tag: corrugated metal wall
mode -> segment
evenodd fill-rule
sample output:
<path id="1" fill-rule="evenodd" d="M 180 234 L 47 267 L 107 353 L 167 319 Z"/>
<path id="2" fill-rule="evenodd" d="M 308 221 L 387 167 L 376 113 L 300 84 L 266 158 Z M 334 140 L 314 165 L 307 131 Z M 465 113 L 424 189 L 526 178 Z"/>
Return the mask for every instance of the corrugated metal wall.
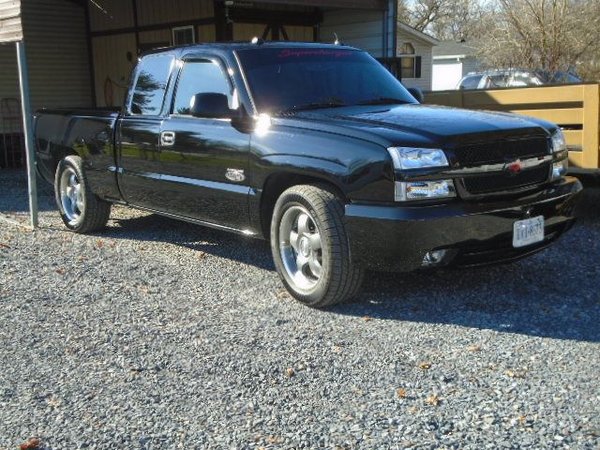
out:
<path id="1" fill-rule="evenodd" d="M 128 83 L 131 72 L 137 62 L 137 55 L 135 35 L 133 32 L 128 34 L 122 34 L 98 37 L 92 38 L 96 85 L 95 85 L 97 104 L 99 106 L 118 106 L 122 105 L 128 88 Z M 127 57 L 131 54 L 131 60 Z"/>
<path id="2" fill-rule="evenodd" d="M 210 18 L 214 16 L 213 1 L 168 0 L 170 1 L 158 0 L 143 0 L 137 1 L 138 15 L 138 21 L 140 26 L 197 19 Z"/>
<path id="3" fill-rule="evenodd" d="M 20 0 L 0 0 L 0 42 L 16 41 L 21 40 L 22 36 L 20 13 L 21 8 L 20 5 Z"/>
<path id="4" fill-rule="evenodd" d="M 0 65 L 1 69 L 0 74 L 0 99 L 7 98 L 20 98 L 16 51 L 16 47 L 14 43 L 8 43 L 6 44 L 0 44 Z M 0 119 L 0 133 L 10 132 L 20 128 L 10 121 L 5 122 L 1 116 Z"/>
<path id="5" fill-rule="evenodd" d="M 85 107 L 92 106 L 91 84 L 84 8 L 73 3 L 62 0 L 23 0 L 22 5 L 23 26 L 28 60 L 32 107 L 34 110 L 43 107 Z"/>
<path id="6" fill-rule="evenodd" d="M 324 19 L 322 24 L 320 33 L 322 42 L 334 42 L 334 32 L 344 44 L 358 47 L 369 52 L 376 57 L 384 57 L 384 41 L 383 37 L 384 21 L 384 12 L 380 10 L 332 10 L 324 12 Z"/>

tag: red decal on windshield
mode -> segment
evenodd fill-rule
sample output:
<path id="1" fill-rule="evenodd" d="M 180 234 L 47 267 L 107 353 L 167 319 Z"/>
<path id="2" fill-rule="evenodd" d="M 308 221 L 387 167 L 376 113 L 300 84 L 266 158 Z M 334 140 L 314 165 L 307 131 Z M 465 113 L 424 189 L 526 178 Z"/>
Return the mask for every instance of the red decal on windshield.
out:
<path id="1" fill-rule="evenodd" d="M 350 51 L 331 50 L 321 49 L 305 50 L 297 49 L 286 49 L 281 51 L 278 55 L 279 58 L 304 57 L 323 56 L 327 56 L 337 58 L 349 56 L 353 53 Z"/>

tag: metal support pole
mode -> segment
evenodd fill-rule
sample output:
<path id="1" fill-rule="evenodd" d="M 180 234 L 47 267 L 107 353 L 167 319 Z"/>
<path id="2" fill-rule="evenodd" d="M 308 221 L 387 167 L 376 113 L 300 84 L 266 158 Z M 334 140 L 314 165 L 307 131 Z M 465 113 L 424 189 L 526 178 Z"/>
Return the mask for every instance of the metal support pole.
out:
<path id="1" fill-rule="evenodd" d="M 28 193 L 31 224 L 32 230 L 38 226 L 38 208 L 35 159 L 32 121 L 28 73 L 24 40 L 16 42 L 20 87 L 22 111 L 23 125 L 26 152 L 28 185 Z"/>

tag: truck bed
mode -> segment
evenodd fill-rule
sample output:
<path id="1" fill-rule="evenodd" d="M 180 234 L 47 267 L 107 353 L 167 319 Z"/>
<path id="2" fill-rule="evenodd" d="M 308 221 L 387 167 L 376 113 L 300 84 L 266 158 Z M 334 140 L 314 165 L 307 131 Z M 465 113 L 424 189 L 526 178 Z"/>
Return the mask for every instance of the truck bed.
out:
<path id="1" fill-rule="evenodd" d="M 34 131 L 38 173 L 47 181 L 53 184 L 56 168 L 59 161 L 67 155 L 78 155 L 83 159 L 90 183 L 94 192 L 116 198 L 120 197 L 113 178 L 114 174 L 110 169 L 115 166 L 114 139 L 115 124 L 120 113 L 120 109 L 116 108 L 83 109 L 73 108 L 64 108 L 62 109 L 44 109 L 37 111 L 34 117 Z"/>

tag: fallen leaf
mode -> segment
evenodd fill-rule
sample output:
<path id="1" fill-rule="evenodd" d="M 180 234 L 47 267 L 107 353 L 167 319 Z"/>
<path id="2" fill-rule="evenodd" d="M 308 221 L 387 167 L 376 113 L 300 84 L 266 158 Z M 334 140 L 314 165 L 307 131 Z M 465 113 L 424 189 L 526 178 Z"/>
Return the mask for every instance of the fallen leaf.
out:
<path id="1" fill-rule="evenodd" d="M 52 407 L 55 408 L 59 407 L 61 404 L 62 403 L 60 399 L 57 397 L 53 395 L 46 399 L 47 404 Z"/>
<path id="2" fill-rule="evenodd" d="M 294 369 L 290 367 L 286 369 L 285 373 L 288 378 L 290 378 L 295 375 L 295 373 Z"/>
<path id="3" fill-rule="evenodd" d="M 372 317 L 368 316 L 364 316 L 363 318 L 362 316 L 362 320 L 366 322 L 372 321 L 373 319 Z"/>
<path id="4" fill-rule="evenodd" d="M 55 270 L 56 273 L 60 275 L 64 275 L 66 271 L 65 270 L 64 268 L 59 268 Z"/>
<path id="5" fill-rule="evenodd" d="M 342 351 L 342 347 L 338 345 L 334 345 L 332 348 L 332 351 L 335 353 L 341 353 Z"/>
<path id="6" fill-rule="evenodd" d="M 520 415 L 518 418 L 519 423 L 522 425 L 524 425 L 525 424 L 527 420 L 527 416 L 525 415 Z"/>
<path id="7" fill-rule="evenodd" d="M 471 352 L 478 352 L 482 349 L 480 345 L 472 345 L 468 347 L 468 351 Z"/>
<path id="8" fill-rule="evenodd" d="M 435 394 L 431 394 L 425 401 L 426 403 L 433 406 L 438 406 L 440 402 L 440 401 L 439 397 Z"/>
<path id="9" fill-rule="evenodd" d="M 523 371 L 513 370 L 509 369 L 504 372 L 504 374 L 507 376 L 511 378 L 524 378 L 525 376 L 525 372 Z"/>
<path id="10" fill-rule="evenodd" d="M 40 448 L 41 444 L 41 442 L 39 438 L 31 437 L 33 438 L 30 438 L 19 446 L 20 450 L 35 450 Z"/>
<path id="11" fill-rule="evenodd" d="M 100 239 L 96 241 L 96 247 L 99 249 L 103 248 L 104 244 L 103 240 Z"/>
<path id="12" fill-rule="evenodd" d="M 290 294 L 285 290 L 281 290 L 276 293 L 276 298 L 279 299 L 285 299 L 290 298 Z"/>
<path id="13" fill-rule="evenodd" d="M 0 248 L 10 249 L 11 247 L 9 245 L 2 243 L 0 243 Z"/>
<path id="14" fill-rule="evenodd" d="M 407 393 L 406 389 L 402 388 L 398 388 L 396 391 L 397 397 L 403 399 L 407 397 Z"/>
<path id="15" fill-rule="evenodd" d="M 279 444 L 283 442 L 283 440 L 281 437 L 275 436 L 270 436 L 266 439 L 269 444 Z"/>
<path id="16" fill-rule="evenodd" d="M 419 368 L 422 370 L 427 370 L 431 368 L 432 364 L 431 362 L 422 362 L 419 364 Z"/>

